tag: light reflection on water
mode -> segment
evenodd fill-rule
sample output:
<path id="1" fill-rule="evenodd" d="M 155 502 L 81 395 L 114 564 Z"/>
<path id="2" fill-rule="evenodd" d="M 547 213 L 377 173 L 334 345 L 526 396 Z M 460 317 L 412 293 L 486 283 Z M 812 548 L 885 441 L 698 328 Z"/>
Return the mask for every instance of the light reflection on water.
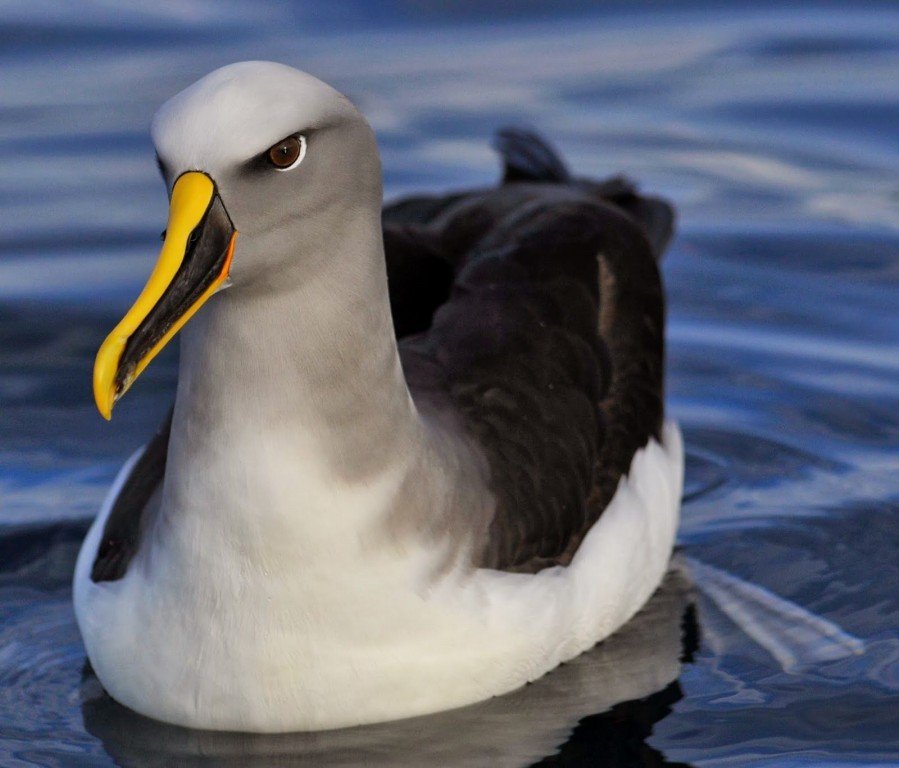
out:
<path id="1" fill-rule="evenodd" d="M 805 9 L 642 5 L 565 3 L 562 14 L 538 3 L 515 19 L 461 5 L 386 3 L 376 16 L 363 3 L 203 2 L 111 5 L 98 1 L 75 5 L 45 1 L 0 10 L 0 89 L 0 409 L 0 764 L 147 765 L 175 758 L 153 751 L 166 743 L 184 760 L 203 749 L 290 765 L 402 764 L 431 744 L 433 765 L 784 765 L 889 765 L 899 762 L 899 640 L 897 636 L 899 423 L 899 189 L 894 129 L 899 119 L 899 13 L 879 3 Z M 156 427 L 172 396 L 176 364 L 173 350 L 148 369 L 108 426 L 96 416 L 90 398 L 90 365 L 96 347 L 146 277 L 165 216 L 165 201 L 146 133 L 157 104 L 214 66 L 246 58 L 272 58 L 306 68 L 348 93 L 371 119 L 383 151 L 387 194 L 492 183 L 497 175 L 488 137 L 502 123 L 531 124 L 555 139 L 578 174 L 625 172 L 678 205 L 681 231 L 664 263 L 669 295 L 669 409 L 683 425 L 689 455 L 681 543 L 684 552 L 828 619 L 865 642 L 865 653 L 789 671 L 704 595 L 657 601 L 649 615 L 575 667 L 593 676 L 563 670 L 514 697 L 439 718 L 347 734 L 279 740 L 213 739 L 136 719 L 99 695 L 89 675 L 82 684 L 83 652 L 72 617 L 67 584 L 79 538 L 119 463 Z M 695 598 L 701 643 L 678 677 L 681 609 Z M 467 753 L 448 747 L 457 732 L 473 734 Z M 628 671 L 610 685 L 610 668 Z"/>

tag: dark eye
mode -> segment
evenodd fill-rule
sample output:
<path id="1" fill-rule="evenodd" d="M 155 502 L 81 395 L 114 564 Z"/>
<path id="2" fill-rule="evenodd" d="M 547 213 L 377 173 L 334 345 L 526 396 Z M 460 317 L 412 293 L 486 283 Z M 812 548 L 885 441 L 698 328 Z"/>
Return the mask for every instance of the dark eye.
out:
<path id="1" fill-rule="evenodd" d="M 276 169 L 283 171 L 291 169 L 300 163 L 305 155 L 306 147 L 306 140 L 304 136 L 298 135 L 285 138 L 274 145 L 268 150 L 268 156 L 269 160 Z"/>

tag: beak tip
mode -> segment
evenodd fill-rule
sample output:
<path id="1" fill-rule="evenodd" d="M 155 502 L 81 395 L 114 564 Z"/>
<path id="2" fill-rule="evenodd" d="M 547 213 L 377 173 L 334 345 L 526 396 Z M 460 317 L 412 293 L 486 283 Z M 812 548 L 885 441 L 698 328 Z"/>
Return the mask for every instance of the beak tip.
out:
<path id="1" fill-rule="evenodd" d="M 103 418 L 107 421 L 111 421 L 112 409 L 112 402 L 104 402 L 99 398 L 95 398 L 95 403 L 98 411 Z"/>
<path id="2" fill-rule="evenodd" d="M 96 358 L 93 373 L 93 389 L 94 401 L 98 411 L 105 420 L 109 421 L 117 398 L 115 390 L 114 380 L 120 358 L 126 342 L 127 338 L 117 333 L 117 328 L 106 339 L 101 346 Z"/>

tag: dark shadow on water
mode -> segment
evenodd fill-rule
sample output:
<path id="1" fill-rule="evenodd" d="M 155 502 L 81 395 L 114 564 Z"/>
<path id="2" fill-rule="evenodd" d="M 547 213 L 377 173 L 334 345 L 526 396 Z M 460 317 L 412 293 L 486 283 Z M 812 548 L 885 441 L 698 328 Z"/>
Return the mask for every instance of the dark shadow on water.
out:
<path id="1" fill-rule="evenodd" d="M 684 697 L 679 683 L 675 681 L 659 692 L 639 701 L 626 702 L 615 706 L 608 712 L 586 717 L 579 723 L 571 737 L 560 749 L 558 754 L 546 758 L 535 764 L 533 768 L 594 768 L 598 766 L 631 766 L 635 768 L 665 767 L 670 768 L 688 768 L 688 763 L 667 761 L 662 753 L 648 744 L 646 740 L 651 734 L 653 726 L 671 713 L 674 704 Z"/>

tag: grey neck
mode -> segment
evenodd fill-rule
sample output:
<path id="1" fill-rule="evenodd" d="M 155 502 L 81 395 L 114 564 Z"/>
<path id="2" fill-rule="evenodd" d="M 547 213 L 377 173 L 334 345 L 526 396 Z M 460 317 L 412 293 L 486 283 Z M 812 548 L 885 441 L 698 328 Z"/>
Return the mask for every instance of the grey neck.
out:
<path id="1" fill-rule="evenodd" d="M 402 373 L 390 314 L 380 221 L 361 218 L 328 237 L 330 253 L 303 253 L 301 266 L 293 273 L 280 270 L 277 279 L 267 284 L 264 275 L 250 284 L 236 285 L 213 298 L 182 331 L 182 350 L 173 439 L 226 445 L 225 450 L 240 450 L 241 446 L 226 444 L 266 430 L 291 433 L 311 447 L 333 474 L 349 481 L 365 479 L 393 460 L 415 450 L 420 425 Z"/>
<path id="2" fill-rule="evenodd" d="M 444 558 L 434 561 L 435 574 L 455 562 L 470 562 L 473 542 L 482 540 L 491 516 L 486 466 L 448 414 L 439 414 L 425 401 L 421 415 L 413 402 L 402 371 L 389 306 L 379 219 L 328 241 L 339 246 L 315 269 L 292 283 L 288 274 L 276 284 L 239 284 L 212 299 L 184 329 L 180 375 L 162 505 L 167 537 L 184 545 L 172 547 L 192 569 L 199 540 L 206 552 L 228 547 L 268 562 L 274 543 L 270 531 L 277 530 L 289 554 L 284 561 L 327 570 L 338 551 L 353 557 L 359 542 L 369 540 L 375 517 L 385 540 L 397 544 L 424 539 L 441 542 Z M 347 536 L 345 525 L 364 525 L 365 536 Z"/>

